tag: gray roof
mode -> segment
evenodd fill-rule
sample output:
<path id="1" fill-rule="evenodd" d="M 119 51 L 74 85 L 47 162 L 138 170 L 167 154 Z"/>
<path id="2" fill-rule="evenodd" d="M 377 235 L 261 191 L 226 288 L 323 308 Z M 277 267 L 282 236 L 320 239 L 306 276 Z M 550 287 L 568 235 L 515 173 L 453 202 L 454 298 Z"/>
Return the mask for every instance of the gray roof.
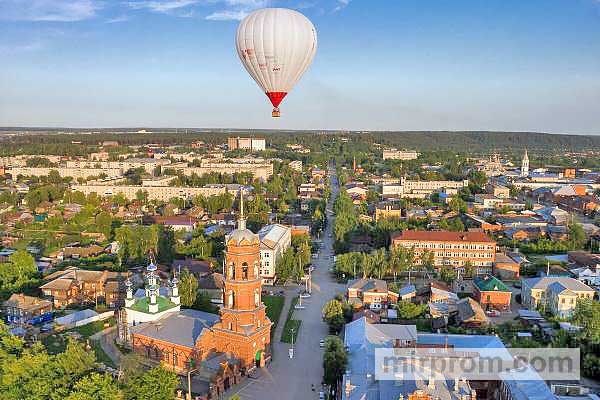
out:
<path id="1" fill-rule="evenodd" d="M 392 348 L 393 339 L 417 340 L 417 344 L 433 344 L 442 345 L 446 343 L 457 348 L 471 348 L 482 355 L 488 351 L 497 354 L 497 349 L 506 349 L 497 336 L 469 335 L 416 334 L 416 326 L 369 324 L 364 317 L 346 325 L 344 343 L 347 347 L 349 356 L 347 370 L 342 387 L 342 400 L 397 400 L 400 394 L 407 395 L 419 389 L 441 400 L 455 400 L 457 394 L 454 390 L 454 381 L 447 379 L 437 371 L 423 370 L 412 375 L 412 379 L 384 380 L 375 380 L 375 351 L 379 348 Z M 467 383 L 460 382 L 460 393 L 470 395 L 470 389 Z M 431 386 L 422 377 L 431 376 L 432 372 L 436 376 L 435 384 Z M 350 385 L 350 393 L 345 392 L 346 384 Z"/>
<path id="2" fill-rule="evenodd" d="M 565 287 L 562 283 L 558 282 L 554 282 L 548 286 L 548 290 L 549 290 L 554 293 L 563 295 L 567 295 L 576 296 L 576 294 L 571 290 Z"/>
<path id="3" fill-rule="evenodd" d="M 539 277 L 526 279 L 522 279 L 523 285 L 528 287 L 532 289 L 536 289 L 545 290 L 552 284 L 556 282 L 560 283 L 564 288 L 574 291 L 593 291 L 593 289 L 587 285 L 580 281 L 573 278 L 568 277 L 552 276 L 547 276 L 545 277 Z"/>
<path id="4" fill-rule="evenodd" d="M 130 328 L 131 333 L 138 334 L 155 339 L 173 343 L 191 348 L 195 346 L 196 341 L 207 329 L 211 329 L 221 319 L 218 315 L 196 310 L 184 309 L 177 313 L 173 313 L 161 318 L 156 321 L 143 323 Z"/>
<path id="5" fill-rule="evenodd" d="M 372 279 L 360 278 L 362 279 L 358 279 L 352 280 L 348 282 L 348 288 L 358 289 L 364 292 L 367 291 L 372 291 L 374 290 L 387 292 L 387 284 L 384 280 Z"/>

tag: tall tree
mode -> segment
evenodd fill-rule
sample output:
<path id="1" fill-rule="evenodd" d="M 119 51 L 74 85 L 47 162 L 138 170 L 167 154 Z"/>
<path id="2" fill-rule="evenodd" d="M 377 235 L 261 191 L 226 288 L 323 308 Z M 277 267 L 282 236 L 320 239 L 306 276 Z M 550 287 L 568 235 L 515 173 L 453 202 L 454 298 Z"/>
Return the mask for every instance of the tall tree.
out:
<path id="1" fill-rule="evenodd" d="M 78 381 L 74 386 L 72 391 L 66 398 L 66 400 L 124 400 L 124 394 L 109 374 L 103 374 L 93 373 Z"/>
<path id="2" fill-rule="evenodd" d="M 323 363 L 324 375 L 323 380 L 331 389 L 331 393 L 337 393 L 337 387 L 346 371 L 348 360 L 348 356 L 344 348 L 343 343 L 339 337 L 333 336 L 328 336 L 325 341 L 325 345 L 323 357 Z"/>
<path id="3" fill-rule="evenodd" d="M 180 275 L 179 282 L 179 292 L 181 299 L 181 304 L 185 307 L 192 307 L 196 301 L 198 294 L 198 281 L 196 277 L 186 268 Z"/>
<path id="4" fill-rule="evenodd" d="M 175 372 L 166 369 L 162 367 L 157 367 L 148 371 L 141 375 L 135 377 L 127 383 L 125 390 L 127 400 L 174 400 L 175 391 L 179 384 L 179 380 Z"/>

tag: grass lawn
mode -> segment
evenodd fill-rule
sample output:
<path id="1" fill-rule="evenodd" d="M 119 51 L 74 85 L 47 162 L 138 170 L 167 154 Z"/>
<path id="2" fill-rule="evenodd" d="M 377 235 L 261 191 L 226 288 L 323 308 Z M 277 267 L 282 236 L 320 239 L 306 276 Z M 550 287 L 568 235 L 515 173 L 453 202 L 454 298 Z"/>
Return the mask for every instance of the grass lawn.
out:
<path id="1" fill-rule="evenodd" d="M 103 324 L 108 323 L 110 327 L 116 325 L 116 321 L 114 317 L 108 319 L 103 321 L 97 321 L 78 327 L 71 329 L 77 332 L 85 339 L 89 338 L 92 335 L 105 329 Z"/>
<path id="2" fill-rule="evenodd" d="M 285 343 L 292 343 L 293 340 L 294 344 L 297 340 L 297 339 L 301 324 L 301 321 L 293 319 L 294 308 L 298 301 L 298 297 L 295 297 L 292 301 L 285 323 L 281 337 L 281 341 Z M 293 331 L 293 337 L 292 334 L 292 329 Z"/>
<path id="3" fill-rule="evenodd" d="M 261 298 L 266 307 L 266 312 L 268 317 L 273 324 L 272 330 L 274 331 L 278 323 L 284 303 L 285 299 L 283 296 L 274 296 L 266 295 Z"/>

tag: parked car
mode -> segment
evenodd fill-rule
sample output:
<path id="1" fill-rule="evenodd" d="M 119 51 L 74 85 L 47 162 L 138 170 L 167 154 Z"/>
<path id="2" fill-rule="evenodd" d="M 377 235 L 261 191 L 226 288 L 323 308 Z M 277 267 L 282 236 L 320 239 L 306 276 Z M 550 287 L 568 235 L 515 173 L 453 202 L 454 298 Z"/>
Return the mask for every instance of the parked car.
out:
<path id="1" fill-rule="evenodd" d="M 321 339 L 319 343 L 319 347 L 322 348 L 325 346 L 325 340 L 323 339 Z"/>
<path id="2" fill-rule="evenodd" d="M 325 393 L 322 391 L 320 391 L 319 394 L 319 400 L 325 400 Z"/>

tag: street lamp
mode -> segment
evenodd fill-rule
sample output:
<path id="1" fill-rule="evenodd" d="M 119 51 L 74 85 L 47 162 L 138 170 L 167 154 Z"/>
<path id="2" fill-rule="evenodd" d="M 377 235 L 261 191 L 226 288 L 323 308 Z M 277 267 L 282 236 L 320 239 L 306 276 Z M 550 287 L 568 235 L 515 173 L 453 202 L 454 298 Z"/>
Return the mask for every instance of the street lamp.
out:
<path id="1" fill-rule="evenodd" d="M 194 372 L 198 371 L 198 368 L 193 368 L 187 372 L 188 390 L 187 396 L 187 400 L 192 400 L 191 380 L 191 374 Z"/>

